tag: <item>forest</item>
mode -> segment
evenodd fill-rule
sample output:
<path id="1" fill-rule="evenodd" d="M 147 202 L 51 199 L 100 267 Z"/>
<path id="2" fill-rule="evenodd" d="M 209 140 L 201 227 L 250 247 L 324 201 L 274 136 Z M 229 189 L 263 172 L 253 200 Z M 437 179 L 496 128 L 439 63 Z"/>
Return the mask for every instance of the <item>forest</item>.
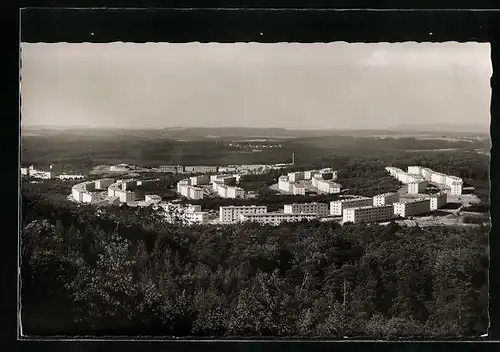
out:
<path id="1" fill-rule="evenodd" d="M 116 208 L 113 212 L 86 207 L 77 208 L 55 203 L 31 193 L 24 193 L 22 201 L 22 316 L 24 332 L 27 336 L 60 334 L 193 336 L 202 337 L 308 337 L 341 338 L 345 336 L 383 338 L 445 336 L 476 336 L 486 332 L 488 324 L 488 228 L 431 227 L 427 228 L 353 224 L 341 227 L 336 223 L 312 221 L 271 227 L 255 225 L 196 226 L 190 228 L 166 224 L 149 209 Z"/>

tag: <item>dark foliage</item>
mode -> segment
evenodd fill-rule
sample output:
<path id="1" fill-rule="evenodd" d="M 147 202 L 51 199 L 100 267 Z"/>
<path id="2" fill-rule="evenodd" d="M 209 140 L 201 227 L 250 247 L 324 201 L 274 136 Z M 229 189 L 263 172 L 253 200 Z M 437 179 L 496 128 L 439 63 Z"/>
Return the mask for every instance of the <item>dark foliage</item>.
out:
<path id="1" fill-rule="evenodd" d="M 310 336 L 337 337 L 367 335 L 378 337 L 476 335 L 485 333 L 488 323 L 487 307 L 488 229 L 480 226 L 472 228 L 445 227 L 409 228 L 390 225 L 352 225 L 341 227 L 335 223 L 307 222 L 270 227 L 251 225 L 181 227 L 165 224 L 149 209 L 105 208 L 98 217 L 94 208 L 61 206 L 26 194 L 23 198 L 22 269 L 23 326 L 26 334 L 150 334 L 184 336 Z M 41 319 L 48 311 L 51 319 Z"/>

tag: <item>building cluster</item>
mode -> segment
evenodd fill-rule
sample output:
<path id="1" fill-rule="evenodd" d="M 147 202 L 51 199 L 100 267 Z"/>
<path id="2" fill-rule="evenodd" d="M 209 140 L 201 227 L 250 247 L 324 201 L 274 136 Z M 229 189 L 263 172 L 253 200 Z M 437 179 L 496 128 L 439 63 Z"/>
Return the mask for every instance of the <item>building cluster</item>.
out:
<path id="1" fill-rule="evenodd" d="M 321 170 L 314 170 L 291 172 L 278 178 L 278 189 L 282 191 L 296 195 L 305 195 L 306 188 L 299 182 L 303 180 L 310 180 L 312 186 L 321 192 L 329 194 L 340 193 L 341 189 L 341 185 L 335 182 L 337 177 L 336 172 L 330 168 L 326 168 Z"/>
<path id="2" fill-rule="evenodd" d="M 32 178 L 41 179 L 51 179 L 54 177 L 54 173 L 52 171 L 48 171 L 36 170 L 33 165 L 32 165 L 27 168 L 25 167 L 21 167 L 20 172 L 21 170 L 21 176 Z M 49 168 L 52 169 L 52 166 Z"/>
<path id="3" fill-rule="evenodd" d="M 323 210 L 328 208 L 327 204 L 311 203 L 284 205 L 284 211 L 268 212 L 267 206 L 249 205 L 251 206 L 221 206 L 219 210 L 219 221 L 223 224 L 229 224 L 241 222 L 255 222 L 261 224 L 278 225 L 283 222 L 295 222 L 305 220 L 310 220 L 318 218 L 326 212 Z"/>
<path id="4" fill-rule="evenodd" d="M 203 212 L 200 205 L 194 205 L 190 204 L 186 205 L 176 203 L 160 202 L 154 206 L 154 209 L 159 210 L 164 217 L 167 222 L 172 223 L 183 225 L 208 224 L 209 220 L 209 216 L 208 212 Z"/>
<path id="5" fill-rule="evenodd" d="M 420 166 L 408 166 L 407 171 L 394 167 L 387 167 L 385 168 L 390 174 L 401 182 L 408 185 L 408 193 L 413 194 L 418 194 L 424 192 L 428 182 L 432 182 L 438 184 L 449 187 L 451 195 L 461 195 L 463 190 L 463 181 L 460 177 L 449 175 L 432 170 L 432 169 Z"/>
<path id="6" fill-rule="evenodd" d="M 342 215 L 344 223 L 349 222 L 357 223 L 364 222 L 380 222 L 389 221 L 398 217 L 406 217 L 424 214 L 443 207 L 447 204 L 447 193 L 440 192 L 435 194 L 423 195 L 419 198 L 411 199 L 400 199 L 399 194 L 395 193 L 386 193 L 374 196 L 373 198 L 365 197 L 358 197 L 339 200 L 330 202 L 330 214 L 337 216 Z"/>
<path id="7" fill-rule="evenodd" d="M 74 200 L 78 202 L 85 203 L 89 203 L 98 202 L 104 200 L 101 194 L 107 190 L 115 181 L 114 179 L 106 179 L 102 179 L 82 182 L 72 186 L 71 193 Z"/>
<path id="8" fill-rule="evenodd" d="M 283 164 L 275 164 L 271 165 L 265 164 L 244 164 L 238 165 L 216 166 L 196 166 L 174 165 L 162 165 L 157 168 L 161 172 L 168 172 L 178 174 L 186 173 L 199 174 L 212 174 L 217 173 L 228 174 L 232 173 L 243 174 L 262 174 L 277 169 L 288 167 L 294 164 L 285 163 Z"/>
<path id="9" fill-rule="evenodd" d="M 175 165 L 160 165 L 159 168 L 161 172 L 182 173 L 214 173 L 218 172 L 218 166 L 195 166 Z"/>
<path id="10" fill-rule="evenodd" d="M 64 174 L 60 174 L 62 175 L 58 175 L 57 178 L 64 181 L 67 180 L 82 180 L 84 179 L 84 175 L 76 175 Z"/>
<path id="11" fill-rule="evenodd" d="M 245 198 L 245 191 L 236 185 L 240 182 L 241 175 L 237 174 L 220 174 L 214 175 L 204 174 L 202 175 L 194 176 L 180 180 L 177 184 L 177 192 L 188 199 L 203 199 L 205 196 L 210 194 L 210 191 L 202 186 L 206 186 L 211 185 L 213 192 L 222 198 Z"/>

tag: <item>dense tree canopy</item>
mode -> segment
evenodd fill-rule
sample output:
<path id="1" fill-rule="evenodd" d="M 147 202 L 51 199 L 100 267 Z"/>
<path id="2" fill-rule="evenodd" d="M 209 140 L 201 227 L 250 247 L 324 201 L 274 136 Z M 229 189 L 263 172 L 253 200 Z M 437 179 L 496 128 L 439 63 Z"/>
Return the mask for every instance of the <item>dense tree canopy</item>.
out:
<path id="1" fill-rule="evenodd" d="M 43 333 L 148 334 L 183 336 L 319 336 L 333 338 L 347 336 L 375 336 L 379 337 L 479 335 L 487 330 L 488 229 L 480 226 L 470 228 L 448 227 L 408 228 L 395 225 L 348 225 L 341 227 L 336 223 L 315 221 L 269 227 L 253 224 L 183 227 L 166 224 L 149 209 L 117 209 L 96 213 L 95 209 L 60 206 L 25 196 L 23 200 L 22 273 L 23 326 L 27 334 Z M 38 317 L 49 308 L 55 318 L 41 324 Z"/>

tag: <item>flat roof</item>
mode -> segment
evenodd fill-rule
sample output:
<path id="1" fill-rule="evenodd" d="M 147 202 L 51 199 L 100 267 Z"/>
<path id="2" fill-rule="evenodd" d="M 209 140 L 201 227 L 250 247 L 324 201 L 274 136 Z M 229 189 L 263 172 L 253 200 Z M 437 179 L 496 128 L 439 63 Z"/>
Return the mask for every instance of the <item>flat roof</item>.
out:
<path id="1" fill-rule="evenodd" d="M 400 200 L 399 202 L 393 203 L 396 204 L 404 204 L 415 203 L 425 201 L 429 201 L 429 199 L 427 198 L 419 198 L 415 199 L 410 199 Z"/>
<path id="2" fill-rule="evenodd" d="M 365 206 L 357 207 L 345 209 L 346 211 L 349 210 L 349 211 L 352 210 L 366 209 L 381 208 L 389 208 L 389 207 L 393 208 L 393 207 L 392 203 L 391 205 L 381 205 L 375 206 L 377 205 Z"/>

